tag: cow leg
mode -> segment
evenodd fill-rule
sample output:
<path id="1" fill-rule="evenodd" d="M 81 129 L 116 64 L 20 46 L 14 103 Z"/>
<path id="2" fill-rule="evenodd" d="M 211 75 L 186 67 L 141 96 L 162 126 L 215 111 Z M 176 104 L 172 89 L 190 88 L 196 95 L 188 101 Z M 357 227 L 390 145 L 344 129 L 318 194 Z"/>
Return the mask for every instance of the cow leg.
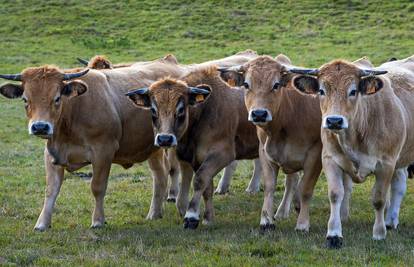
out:
<path id="1" fill-rule="evenodd" d="M 406 183 L 408 174 L 406 168 L 401 168 L 396 170 L 395 171 L 391 183 L 391 197 L 390 204 L 387 210 L 385 222 L 387 229 L 395 229 L 398 227 L 399 219 L 398 221 L 400 208 L 401 203 L 406 191 L 407 187 Z"/>
<path id="2" fill-rule="evenodd" d="M 213 177 L 223 168 L 230 163 L 233 159 L 229 155 L 229 153 L 224 153 L 221 148 L 222 151 L 210 154 L 203 162 L 195 174 L 193 185 L 194 193 L 188 209 L 185 215 L 184 220 L 184 228 L 188 228 L 193 229 L 197 228 L 200 220 L 199 218 L 200 210 L 200 201 L 201 197 L 204 192 L 211 184 Z M 206 203 L 206 209 L 212 208 L 212 204 L 210 208 L 209 203 Z M 213 214 L 213 211 L 205 211 Z"/>
<path id="3" fill-rule="evenodd" d="M 94 150 L 94 157 L 92 161 L 92 165 L 93 173 L 91 183 L 91 190 L 95 198 L 95 207 L 92 216 L 92 221 L 91 228 L 98 228 L 103 227 L 105 223 L 104 210 L 104 199 L 106 192 L 110 170 L 114 153 L 109 146 L 107 146 L 98 148 Z"/>
<path id="4" fill-rule="evenodd" d="M 282 201 L 281 202 L 274 217 L 274 219 L 284 219 L 289 217 L 290 207 L 293 197 L 294 196 L 297 189 L 299 177 L 298 173 L 292 173 L 294 174 L 290 174 L 286 175 L 285 182 L 285 189 Z"/>
<path id="5" fill-rule="evenodd" d="M 161 149 L 153 153 L 148 160 L 148 163 L 152 173 L 153 179 L 153 192 L 151 204 L 149 211 L 147 215 L 146 219 L 150 220 L 162 218 L 162 206 L 165 199 L 168 181 L 168 174 L 163 161 L 163 153 Z"/>
<path id="6" fill-rule="evenodd" d="M 328 222 L 327 241 L 327 248 L 339 248 L 342 246 L 342 242 L 343 238 L 340 214 L 341 204 L 344 197 L 344 191 L 343 178 L 344 174 L 341 168 L 329 157 L 322 157 L 324 171 L 326 175 L 328 184 L 328 195 L 330 203 L 330 217 Z"/>
<path id="7" fill-rule="evenodd" d="M 205 209 L 202 223 L 205 225 L 209 225 L 212 223 L 214 216 L 213 196 L 213 192 L 214 186 L 213 179 L 211 179 L 210 183 L 203 193 L 203 197 L 205 205 Z"/>
<path id="8" fill-rule="evenodd" d="M 262 171 L 260 160 L 261 159 L 255 159 L 254 162 L 254 167 L 253 174 L 250 181 L 248 186 L 245 191 L 248 193 L 252 194 L 256 193 L 260 191 L 260 179 Z"/>
<path id="9" fill-rule="evenodd" d="M 178 211 L 181 217 L 183 217 L 188 209 L 189 195 L 190 188 L 193 175 L 193 171 L 192 167 L 189 163 L 182 161 L 180 161 L 181 181 L 181 185 L 176 204 Z"/>
<path id="10" fill-rule="evenodd" d="M 322 164 L 320 156 L 320 152 L 321 148 L 319 144 L 308 151 L 308 155 L 305 160 L 304 165 L 303 176 L 299 184 L 300 198 L 300 211 L 298 216 L 297 223 L 295 229 L 300 231 L 304 231 L 308 232 L 310 227 L 309 210 L 310 202 L 313 195 L 314 188 L 320 174 L 322 168 Z"/>
<path id="11" fill-rule="evenodd" d="M 179 173 L 180 173 L 179 169 L 179 165 L 176 154 L 175 150 L 171 150 L 173 151 L 168 151 L 168 159 L 170 167 L 169 171 L 170 181 L 170 187 L 168 193 L 167 201 L 170 202 L 176 202 L 177 197 L 179 190 Z"/>
<path id="12" fill-rule="evenodd" d="M 350 176 L 345 174 L 343 183 L 344 185 L 344 196 L 343 200 L 341 204 L 340 214 L 342 222 L 344 222 L 348 220 L 349 218 L 349 211 L 350 201 L 352 193 L 353 184 L 352 180 Z"/>
<path id="13" fill-rule="evenodd" d="M 374 207 L 375 211 L 375 222 L 373 228 L 373 240 L 382 240 L 386 238 L 386 228 L 385 224 L 384 215 L 386 201 L 386 197 L 392 178 L 394 172 L 394 168 L 390 166 L 382 165 L 378 171 L 376 171 L 376 180 L 372 192 L 372 203 Z"/>
<path id="14" fill-rule="evenodd" d="M 218 185 L 215 191 L 216 194 L 224 194 L 228 192 L 229 190 L 230 183 L 233 175 L 237 167 L 238 163 L 237 161 L 233 161 L 226 167 L 225 167 L 223 175 L 220 180 Z"/>
<path id="15" fill-rule="evenodd" d="M 273 222 L 273 201 L 275 189 L 275 186 L 279 169 L 279 167 L 275 165 L 270 162 L 265 154 L 263 147 L 259 148 L 260 159 L 262 167 L 264 182 L 264 200 L 262 209 L 261 213 L 260 226 L 260 231 L 264 231 L 271 230 L 275 229 L 275 226 Z"/>
<path id="16" fill-rule="evenodd" d="M 43 231 L 51 226 L 51 222 L 52 214 L 56 199 L 60 191 L 60 190 L 64 176 L 64 168 L 60 166 L 54 165 L 52 163 L 52 158 L 45 147 L 44 154 L 44 158 L 46 174 L 46 186 L 44 204 L 41 212 L 35 225 L 34 230 L 39 231 Z"/>

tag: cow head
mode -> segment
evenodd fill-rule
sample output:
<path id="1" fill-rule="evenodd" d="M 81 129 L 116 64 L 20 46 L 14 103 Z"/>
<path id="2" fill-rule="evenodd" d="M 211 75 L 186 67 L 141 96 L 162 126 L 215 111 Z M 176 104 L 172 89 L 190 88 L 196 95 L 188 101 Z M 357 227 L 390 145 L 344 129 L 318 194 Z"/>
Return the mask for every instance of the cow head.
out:
<path id="1" fill-rule="evenodd" d="M 292 69 L 291 72 L 301 74 L 293 79 L 293 83 L 294 87 L 303 93 L 319 95 L 322 115 L 322 127 L 334 131 L 340 131 L 348 128 L 352 119 L 357 111 L 358 101 L 364 97 L 369 97 L 380 91 L 384 85 L 384 80 L 377 76 L 388 72 L 385 71 L 360 69 L 352 63 L 340 60 L 336 60 L 322 66 L 320 69 Z"/>
<path id="2" fill-rule="evenodd" d="M 77 58 L 78 61 L 82 64 L 91 69 L 113 69 L 114 67 L 111 61 L 104 56 L 102 55 L 96 55 L 89 61 L 86 60 L 81 58 Z"/>
<path id="3" fill-rule="evenodd" d="M 293 75 L 289 73 L 286 64 L 290 64 L 290 60 L 285 55 L 280 55 L 274 59 L 268 56 L 261 56 L 254 59 L 241 66 L 226 68 L 219 68 L 219 70 L 223 79 L 227 79 L 228 77 L 240 83 L 238 85 L 245 89 L 245 103 L 249 114 L 247 119 L 258 126 L 266 126 L 273 118 L 277 108 L 278 97 Z"/>
<path id="4" fill-rule="evenodd" d="M 151 113 L 155 137 L 154 144 L 157 146 L 166 148 L 176 146 L 178 142 L 187 131 L 189 119 L 189 106 L 196 106 L 204 102 L 209 96 L 211 92 L 210 86 L 202 84 L 195 87 L 189 87 L 185 82 L 168 78 L 154 83 L 148 88 L 141 88 L 127 93 L 127 95 L 139 108 L 150 109 Z"/>
<path id="5" fill-rule="evenodd" d="M 51 138 L 54 132 L 54 127 L 59 119 L 65 102 L 71 98 L 85 93 L 87 89 L 87 85 L 83 82 L 75 79 L 84 75 L 89 71 L 88 69 L 75 73 L 64 73 L 55 67 L 47 66 L 42 67 L 26 69 L 23 73 L 14 75 L 0 75 L 0 78 L 22 82 L 19 84 L 8 83 L 0 86 L 0 93 L 7 98 L 21 98 L 25 106 L 27 116 L 29 120 L 28 126 L 29 134 L 35 135 L 44 138 Z"/>

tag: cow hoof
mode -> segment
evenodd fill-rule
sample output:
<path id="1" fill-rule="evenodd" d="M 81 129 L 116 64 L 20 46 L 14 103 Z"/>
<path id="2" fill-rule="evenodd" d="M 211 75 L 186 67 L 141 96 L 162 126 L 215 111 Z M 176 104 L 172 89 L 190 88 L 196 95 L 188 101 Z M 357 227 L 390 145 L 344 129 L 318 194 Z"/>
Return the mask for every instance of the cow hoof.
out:
<path id="1" fill-rule="evenodd" d="M 295 206 L 295 208 L 294 206 L 295 210 L 297 213 L 298 215 L 300 212 L 300 206 Z"/>
<path id="2" fill-rule="evenodd" d="M 275 229 L 275 224 L 267 224 L 263 225 L 260 225 L 260 233 L 264 233 L 272 231 L 276 230 Z"/>
<path id="3" fill-rule="evenodd" d="M 168 197 L 167 200 L 167 202 L 174 203 L 176 203 L 176 198 L 174 197 Z"/>
<path id="4" fill-rule="evenodd" d="M 40 232 L 44 232 L 45 231 L 49 228 L 51 228 L 51 225 L 48 226 L 44 225 L 37 225 L 34 227 L 34 231 Z"/>
<path id="5" fill-rule="evenodd" d="M 228 193 L 230 191 L 228 190 L 216 189 L 214 193 L 217 195 L 224 195 Z"/>
<path id="6" fill-rule="evenodd" d="M 248 188 L 244 191 L 247 193 L 253 195 L 259 192 L 260 190 L 260 188 Z"/>
<path id="7" fill-rule="evenodd" d="M 195 218 L 191 218 L 191 217 L 189 218 L 184 218 L 184 229 L 196 229 L 198 227 L 199 223 L 200 220 Z"/>
<path id="8" fill-rule="evenodd" d="M 332 249 L 340 249 L 342 247 L 343 243 L 343 238 L 338 236 L 328 236 L 327 239 L 327 243 L 326 241 L 327 248 Z"/>
<path id="9" fill-rule="evenodd" d="M 106 223 L 107 222 L 101 223 L 103 222 L 95 222 L 89 227 L 93 229 L 98 229 L 103 228 Z"/>
<path id="10" fill-rule="evenodd" d="M 396 225 L 386 225 L 386 229 L 389 230 L 396 230 L 398 228 L 398 224 Z"/>

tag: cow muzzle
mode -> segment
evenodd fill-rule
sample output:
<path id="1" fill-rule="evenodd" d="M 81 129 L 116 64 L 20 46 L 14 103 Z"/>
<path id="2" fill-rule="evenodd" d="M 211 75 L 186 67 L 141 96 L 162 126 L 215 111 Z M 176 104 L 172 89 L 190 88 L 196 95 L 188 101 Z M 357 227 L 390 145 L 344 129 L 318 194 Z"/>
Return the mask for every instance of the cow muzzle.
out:
<path id="1" fill-rule="evenodd" d="M 166 148 L 171 147 L 173 147 L 177 145 L 177 140 L 175 135 L 171 134 L 157 134 L 155 138 L 155 146 Z"/>
<path id="2" fill-rule="evenodd" d="M 330 116 L 325 116 L 323 120 L 322 127 L 325 129 L 334 130 L 336 131 L 346 129 L 348 128 L 348 121 L 344 116 L 340 115 L 328 115 Z"/>
<path id="3" fill-rule="evenodd" d="M 267 109 L 252 109 L 251 111 L 250 109 L 248 120 L 254 124 L 259 125 L 265 124 L 268 122 L 272 121 L 272 116 L 269 110 Z"/>
<path id="4" fill-rule="evenodd" d="M 51 123 L 43 121 L 35 121 L 30 123 L 28 128 L 29 132 L 30 135 L 34 135 L 42 138 L 46 138 L 46 139 L 51 137 L 53 133 L 53 127 Z"/>

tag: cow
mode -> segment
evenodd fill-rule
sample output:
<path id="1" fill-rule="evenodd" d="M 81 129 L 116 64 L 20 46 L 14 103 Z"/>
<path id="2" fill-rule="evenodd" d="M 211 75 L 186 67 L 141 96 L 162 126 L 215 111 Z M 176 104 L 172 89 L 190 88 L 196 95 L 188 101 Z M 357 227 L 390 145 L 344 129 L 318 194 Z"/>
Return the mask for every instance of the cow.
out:
<path id="1" fill-rule="evenodd" d="M 229 67 L 241 64 L 257 56 L 257 52 L 250 50 L 246 50 L 238 53 L 232 56 L 221 59 L 209 61 L 202 63 L 187 66 L 191 69 L 215 65 L 222 67 Z M 114 64 L 105 56 L 101 55 L 96 55 L 88 61 L 83 59 L 77 58 L 79 62 L 88 67 L 94 69 L 110 69 L 131 66 L 137 66 L 147 64 L 147 62 L 124 63 Z M 178 174 L 179 165 L 178 167 L 178 161 L 174 158 L 175 152 L 170 152 L 168 156 L 171 168 L 170 172 L 171 182 L 167 201 L 175 203 L 179 185 Z M 235 161 L 225 168 L 222 176 L 215 191 L 216 194 L 226 194 L 229 190 L 231 179 L 237 167 L 237 162 Z M 245 191 L 251 194 L 257 193 L 260 189 L 260 182 L 261 168 L 259 159 L 254 159 L 254 170 L 248 186 Z M 224 74 L 221 78 L 232 86 L 239 82 L 233 76 Z M 174 61 L 178 64 L 178 60 L 172 55 L 167 55 L 164 59 L 168 58 Z"/>
<path id="2" fill-rule="evenodd" d="M 200 202 L 202 195 L 205 203 L 205 209 L 203 219 L 203 224 L 211 224 L 214 214 L 212 199 L 213 189 L 213 177 L 224 167 L 236 159 L 252 159 L 257 157 L 259 145 L 255 128 L 247 119 L 247 112 L 243 99 L 243 90 L 236 88 L 232 88 L 221 79 L 216 67 L 210 66 L 192 70 L 191 72 L 179 80 L 168 78 L 155 82 L 148 88 L 142 88 L 131 91 L 127 95 L 137 106 L 151 111 L 156 145 L 165 148 L 175 148 L 179 159 L 189 170 L 195 172 L 193 187 L 194 191 L 192 199 L 185 213 L 184 220 L 184 228 L 194 229 L 198 227 L 200 220 Z"/>
<path id="3" fill-rule="evenodd" d="M 388 62 L 375 68 L 366 60 L 360 60 L 353 63 L 343 60 L 334 60 L 321 66 L 317 69 L 294 69 L 290 71 L 298 75 L 293 80 L 294 87 L 303 93 L 308 94 L 319 95 L 319 99 L 322 116 L 321 133 L 323 146 L 322 157 L 323 168 L 327 178 L 331 213 L 328 223 L 327 244 L 328 248 L 340 248 L 343 243 L 343 237 L 340 215 L 341 202 L 344 197 L 344 177 L 349 175 L 354 183 L 363 183 L 371 173 L 375 175 L 375 182 L 372 192 L 372 202 L 375 212 L 375 222 L 373 228 L 373 240 L 381 240 L 386 238 L 387 228 L 395 228 L 398 224 L 399 207 L 406 190 L 407 166 L 414 161 L 414 136 L 408 132 L 414 127 L 414 56 L 405 59 Z M 384 213 L 386 205 L 386 196 L 391 183 L 391 203 L 384 220 Z"/>
<path id="4" fill-rule="evenodd" d="M 236 80 L 243 81 L 242 86 L 245 92 L 245 102 L 248 112 L 248 120 L 256 125 L 260 144 L 259 154 L 262 165 L 265 188 L 264 201 L 260 223 L 262 229 L 275 229 L 273 214 L 273 200 L 275 185 L 279 170 L 281 170 L 287 174 L 293 174 L 303 170 L 303 175 L 298 188 L 300 204 L 300 209 L 295 229 L 308 232 L 310 226 L 309 213 L 309 206 L 313 193 L 314 188 L 322 168 L 321 161 L 322 145 L 320 135 L 320 129 L 321 119 L 319 103 L 315 98 L 304 95 L 296 91 L 291 85 L 291 80 L 294 76 L 287 71 L 293 67 L 291 61 L 287 56 L 281 54 L 274 58 L 267 56 L 260 56 L 240 66 L 220 69 L 221 73 L 230 73 L 234 76 L 240 76 Z M 346 218 L 348 215 L 348 202 L 342 211 Z M 277 212 L 275 218 L 279 217 Z"/>
<path id="5" fill-rule="evenodd" d="M 128 169 L 136 162 L 148 161 L 154 180 L 153 195 L 150 209 L 147 216 L 148 220 L 162 217 L 162 204 L 166 194 L 166 171 L 163 162 L 163 151 L 154 145 L 154 139 L 149 111 L 137 109 L 124 95 L 130 89 L 151 84 L 155 80 L 165 76 L 177 77 L 183 74 L 176 64 L 166 59 L 160 59 L 140 68 L 126 68 L 100 71 L 87 69 L 79 72 L 67 73 L 54 66 L 44 66 L 25 69 L 21 74 L 11 75 L 0 75 L 0 78 L 19 81 L 19 84 L 10 83 L 0 86 L 0 93 L 8 98 L 22 98 L 25 104 L 29 134 L 46 139 L 44 154 L 46 174 L 46 188 L 44 206 L 35 226 L 35 230 L 43 231 L 50 227 L 53 208 L 64 177 L 64 170 L 73 171 L 92 163 L 93 173 L 91 188 L 96 201 L 92 217 L 91 228 L 103 227 L 105 221 L 103 204 L 111 163 L 117 163 Z"/>

